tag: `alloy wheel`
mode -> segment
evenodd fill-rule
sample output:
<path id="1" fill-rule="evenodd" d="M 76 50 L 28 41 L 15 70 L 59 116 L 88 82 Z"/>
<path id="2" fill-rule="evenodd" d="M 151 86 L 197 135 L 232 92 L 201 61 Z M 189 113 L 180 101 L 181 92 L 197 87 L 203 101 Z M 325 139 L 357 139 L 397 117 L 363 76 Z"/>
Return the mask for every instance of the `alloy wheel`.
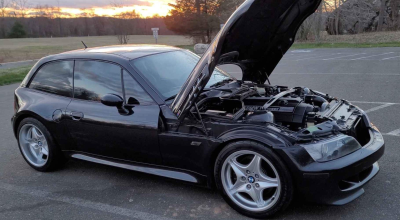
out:
<path id="1" fill-rule="evenodd" d="M 281 192 L 281 184 L 277 170 L 270 161 L 260 154 L 252 151 L 242 150 L 243 151 L 238 151 L 230 155 L 224 162 L 222 167 L 221 176 L 222 184 L 225 191 L 233 202 L 243 208 L 250 211 L 264 211 L 269 209 L 274 206 L 277 202 Z"/>
<path id="2" fill-rule="evenodd" d="M 37 127 L 31 124 L 26 124 L 21 127 L 19 134 L 19 142 L 21 150 L 28 162 L 37 167 L 43 167 L 47 163 L 49 155 L 49 149 L 47 141 L 42 131 Z"/>

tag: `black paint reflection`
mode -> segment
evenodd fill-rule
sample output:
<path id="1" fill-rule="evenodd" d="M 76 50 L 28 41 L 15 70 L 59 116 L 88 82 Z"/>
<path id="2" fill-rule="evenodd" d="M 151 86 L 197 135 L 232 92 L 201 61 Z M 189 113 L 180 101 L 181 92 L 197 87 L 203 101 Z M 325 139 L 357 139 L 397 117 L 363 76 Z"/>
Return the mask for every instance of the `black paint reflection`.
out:
<path id="1" fill-rule="evenodd" d="M 94 101 L 100 101 L 103 96 L 107 94 L 115 94 L 123 97 L 122 91 L 121 78 L 121 69 L 119 66 L 108 63 L 95 61 L 76 61 L 75 68 L 75 84 L 74 97 L 80 99 Z"/>
<path id="2" fill-rule="evenodd" d="M 73 67 L 73 61 L 57 61 L 59 62 L 54 62 L 47 64 L 40 69 L 36 74 L 29 87 L 38 90 L 54 94 L 68 97 L 72 97 L 72 89 Z"/>
<path id="3" fill-rule="evenodd" d="M 124 80 L 125 96 L 128 105 L 133 105 L 137 104 L 144 105 L 154 104 L 154 102 L 152 99 L 132 77 L 125 70 L 123 76 Z"/>

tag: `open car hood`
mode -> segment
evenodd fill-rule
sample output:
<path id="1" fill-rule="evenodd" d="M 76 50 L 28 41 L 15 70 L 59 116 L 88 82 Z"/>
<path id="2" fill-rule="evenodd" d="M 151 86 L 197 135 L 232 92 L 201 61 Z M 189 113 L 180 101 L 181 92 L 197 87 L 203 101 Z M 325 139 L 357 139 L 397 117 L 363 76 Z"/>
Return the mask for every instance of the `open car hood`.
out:
<path id="1" fill-rule="evenodd" d="M 209 80 L 216 66 L 224 64 L 235 64 L 242 68 L 243 74 L 243 81 L 251 81 L 260 84 L 264 84 L 268 77 L 294 42 L 296 33 L 300 26 L 306 18 L 317 10 L 321 0 L 247 0 L 234 12 L 225 25 L 215 38 L 196 66 L 176 97 L 171 107 L 173 111 L 179 119 L 183 119 L 185 114 L 191 108 Z"/>

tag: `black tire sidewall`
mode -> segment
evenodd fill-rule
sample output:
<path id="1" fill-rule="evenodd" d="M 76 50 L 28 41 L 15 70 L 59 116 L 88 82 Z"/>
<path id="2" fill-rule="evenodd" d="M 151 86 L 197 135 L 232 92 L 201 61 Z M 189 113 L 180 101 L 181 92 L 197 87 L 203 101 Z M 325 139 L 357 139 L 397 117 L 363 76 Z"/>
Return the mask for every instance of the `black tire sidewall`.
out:
<path id="1" fill-rule="evenodd" d="M 36 170 L 43 172 L 51 171 L 55 169 L 59 163 L 61 161 L 57 161 L 57 159 L 61 160 L 60 155 L 61 157 L 59 150 L 55 144 L 53 139 L 51 135 L 47 129 L 41 122 L 36 119 L 32 118 L 26 118 L 21 121 L 21 122 L 18 127 L 18 130 L 17 137 L 19 149 L 24 159 L 30 166 Z M 45 137 L 47 142 L 48 146 L 49 153 L 47 162 L 44 166 L 38 167 L 30 163 L 25 156 L 21 148 L 21 146 L 19 140 L 20 131 L 23 126 L 28 124 L 33 125 L 40 129 L 40 130 Z"/>
<path id="2" fill-rule="evenodd" d="M 217 188 L 226 202 L 233 208 L 240 213 L 247 216 L 254 218 L 266 218 L 270 217 L 279 212 L 282 211 L 288 207 L 293 197 L 293 184 L 291 176 L 288 170 L 284 164 L 278 156 L 270 149 L 266 146 L 257 142 L 249 141 L 237 141 L 229 144 L 222 150 L 217 158 L 215 165 L 214 173 L 214 177 Z M 270 161 L 274 166 L 278 173 L 280 179 L 281 185 L 281 192 L 277 203 L 269 209 L 265 211 L 257 212 L 253 212 L 242 208 L 233 202 L 224 190 L 221 179 L 221 174 L 222 166 L 225 160 L 232 154 L 236 152 L 242 150 L 246 150 L 253 151 L 260 154 Z"/>

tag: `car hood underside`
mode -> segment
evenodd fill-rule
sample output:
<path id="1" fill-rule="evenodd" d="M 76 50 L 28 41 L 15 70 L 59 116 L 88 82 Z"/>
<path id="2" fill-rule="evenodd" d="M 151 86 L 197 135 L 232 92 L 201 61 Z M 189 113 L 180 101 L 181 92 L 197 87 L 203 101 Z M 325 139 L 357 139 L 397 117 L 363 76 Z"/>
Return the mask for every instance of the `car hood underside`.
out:
<path id="1" fill-rule="evenodd" d="M 247 0 L 234 12 L 192 72 L 175 99 L 171 107 L 174 113 L 181 119 L 194 103 L 208 82 L 212 73 L 217 65 L 228 64 L 235 64 L 241 67 L 243 74 L 243 81 L 251 81 L 263 85 L 284 55 L 294 43 L 296 33 L 303 21 L 317 9 L 322 0 Z"/>

